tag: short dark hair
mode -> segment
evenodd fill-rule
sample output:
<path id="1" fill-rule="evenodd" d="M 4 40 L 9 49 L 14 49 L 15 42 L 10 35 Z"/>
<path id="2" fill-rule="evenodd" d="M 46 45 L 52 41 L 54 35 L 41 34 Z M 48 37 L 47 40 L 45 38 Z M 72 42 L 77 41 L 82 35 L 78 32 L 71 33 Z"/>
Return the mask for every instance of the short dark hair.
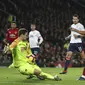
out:
<path id="1" fill-rule="evenodd" d="M 23 33 L 23 35 L 28 32 L 25 28 L 21 28 L 20 30 L 19 28 L 18 35 L 18 36 L 22 35 Z"/>
<path id="2" fill-rule="evenodd" d="M 79 18 L 80 17 L 76 14 L 74 14 L 73 17 L 75 17 Z"/>

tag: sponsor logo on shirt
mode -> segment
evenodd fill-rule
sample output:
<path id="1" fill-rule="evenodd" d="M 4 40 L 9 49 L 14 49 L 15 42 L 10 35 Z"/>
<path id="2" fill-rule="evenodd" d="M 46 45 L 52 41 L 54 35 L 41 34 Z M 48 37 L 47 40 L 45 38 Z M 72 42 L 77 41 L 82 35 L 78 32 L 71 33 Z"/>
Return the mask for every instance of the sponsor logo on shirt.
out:
<path id="1" fill-rule="evenodd" d="M 16 38 L 16 35 L 14 34 L 10 34 L 10 38 Z"/>

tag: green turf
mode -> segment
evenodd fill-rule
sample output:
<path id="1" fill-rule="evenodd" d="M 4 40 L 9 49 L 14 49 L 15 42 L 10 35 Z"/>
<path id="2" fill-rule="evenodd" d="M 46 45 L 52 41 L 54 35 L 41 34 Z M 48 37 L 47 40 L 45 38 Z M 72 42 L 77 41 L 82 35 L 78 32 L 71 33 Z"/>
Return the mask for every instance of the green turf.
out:
<path id="1" fill-rule="evenodd" d="M 17 71 L 18 70 L 14 68 L 8 69 L 10 68 L 6 68 L 0 67 L 0 85 L 85 85 L 85 81 L 77 81 L 76 79 L 81 75 L 82 71 L 83 68 L 69 68 L 68 73 L 68 74 L 63 75 L 59 75 L 62 79 L 62 81 L 47 80 L 38 80 L 37 78 L 29 79 L 30 80 L 26 79 L 27 76 L 21 74 Z M 55 75 L 57 73 L 61 72 L 62 69 L 60 68 L 42 68 L 44 72 L 47 72 L 53 75 Z"/>

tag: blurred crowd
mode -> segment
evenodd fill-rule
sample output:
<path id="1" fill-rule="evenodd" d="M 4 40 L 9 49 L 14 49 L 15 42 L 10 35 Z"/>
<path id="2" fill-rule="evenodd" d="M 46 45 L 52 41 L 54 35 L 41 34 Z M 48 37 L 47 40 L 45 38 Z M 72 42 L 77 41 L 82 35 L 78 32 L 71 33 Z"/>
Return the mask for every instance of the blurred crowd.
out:
<path id="1" fill-rule="evenodd" d="M 72 23 L 72 15 L 76 13 L 80 16 L 80 21 L 84 26 L 85 24 L 85 12 L 84 8 L 75 3 L 71 2 L 71 0 L 37 0 L 1 0 L 2 4 L 3 2 L 5 6 L 3 9 L 3 6 L 0 6 L 0 30 L 0 56 L 3 56 L 1 57 L 0 58 L 0 64 L 9 63 L 10 63 L 10 57 L 5 56 L 7 55 L 2 55 L 2 50 L 4 46 L 2 41 L 5 37 L 6 33 L 6 31 L 10 26 L 11 21 L 16 21 L 18 29 L 19 28 L 24 27 L 30 31 L 30 24 L 32 23 L 36 23 L 37 27 L 37 31 L 38 29 L 42 35 L 42 36 L 44 39 L 44 41 L 42 45 L 41 46 L 41 52 L 39 58 L 39 62 L 40 66 L 45 67 L 63 67 L 65 62 L 65 57 L 67 49 L 67 47 L 65 47 L 65 44 L 68 45 L 69 41 L 65 41 L 65 37 L 69 35 L 70 34 L 69 27 Z M 71 66 L 83 66 L 85 62 L 82 60 L 81 59 L 79 55 L 75 55 L 75 53 L 72 59 L 70 67 Z"/>

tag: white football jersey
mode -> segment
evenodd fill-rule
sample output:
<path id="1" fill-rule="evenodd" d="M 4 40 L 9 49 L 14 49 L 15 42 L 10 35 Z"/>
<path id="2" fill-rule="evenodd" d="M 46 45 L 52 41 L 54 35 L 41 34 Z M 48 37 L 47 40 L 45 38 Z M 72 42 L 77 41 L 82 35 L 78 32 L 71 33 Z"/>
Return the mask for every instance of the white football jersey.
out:
<path id="1" fill-rule="evenodd" d="M 76 38 L 75 39 L 74 34 L 79 35 L 80 35 L 80 34 L 74 31 L 71 31 L 71 36 L 70 43 L 82 43 L 82 39 L 80 38 Z M 72 28 L 82 31 L 85 31 L 84 26 L 80 23 L 76 23 L 78 24 L 72 24 L 71 27 Z"/>
<path id="2" fill-rule="evenodd" d="M 29 34 L 29 38 L 30 48 L 34 48 L 38 47 L 39 49 L 39 45 L 43 42 L 43 39 L 39 31 L 35 30 L 34 31 L 30 31 Z M 39 40 L 39 41 L 38 42 L 38 40 Z"/>

